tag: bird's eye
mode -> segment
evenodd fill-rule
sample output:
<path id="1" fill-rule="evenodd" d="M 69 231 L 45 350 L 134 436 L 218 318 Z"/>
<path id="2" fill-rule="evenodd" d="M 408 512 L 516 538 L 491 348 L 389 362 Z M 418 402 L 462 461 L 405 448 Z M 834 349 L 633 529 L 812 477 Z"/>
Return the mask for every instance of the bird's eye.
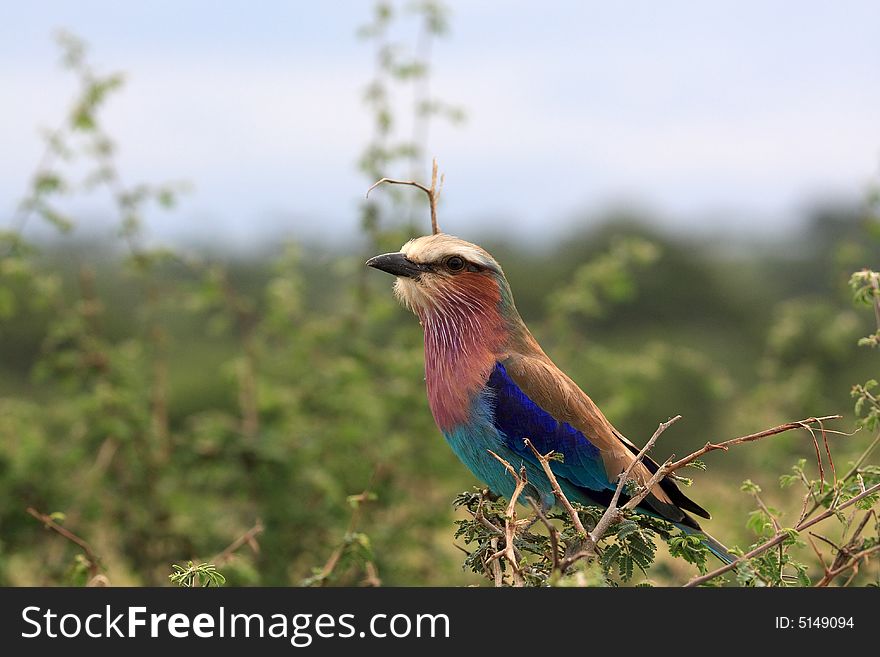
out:
<path id="1" fill-rule="evenodd" d="M 465 267 L 465 263 L 464 259 L 458 256 L 450 256 L 446 261 L 446 267 L 451 271 L 460 271 Z"/>

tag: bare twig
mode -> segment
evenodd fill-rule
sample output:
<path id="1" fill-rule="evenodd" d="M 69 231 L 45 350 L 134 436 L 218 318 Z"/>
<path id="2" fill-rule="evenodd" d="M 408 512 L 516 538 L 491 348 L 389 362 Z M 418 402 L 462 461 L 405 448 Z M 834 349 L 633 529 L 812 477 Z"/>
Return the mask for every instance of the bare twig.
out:
<path id="1" fill-rule="evenodd" d="M 876 517 L 876 513 L 872 508 L 864 517 L 851 538 L 849 543 L 852 543 L 860 538 L 862 532 L 866 526 L 868 522 L 872 517 Z"/>
<path id="2" fill-rule="evenodd" d="M 836 468 L 832 457 L 827 435 L 829 431 L 825 429 L 824 423 L 820 417 L 816 421 L 820 428 L 825 450 L 832 473 L 832 475 L 834 482 L 834 487 L 837 487 L 838 483 Z"/>
<path id="3" fill-rule="evenodd" d="M 873 451 L 880 442 L 880 433 L 878 433 L 869 445 L 857 459 L 853 466 L 850 469 L 840 480 L 845 482 L 858 472 L 861 467 L 870 456 Z M 827 493 L 816 500 L 810 510 L 805 513 L 805 517 L 812 515 L 831 495 L 836 494 L 836 491 L 832 490 Z"/>
<path id="4" fill-rule="evenodd" d="M 838 576 L 848 570 L 853 569 L 857 572 L 862 560 L 879 551 L 880 551 L 880 545 L 875 545 L 854 554 L 848 555 L 846 562 L 842 565 L 836 568 L 830 570 L 826 568 L 825 576 L 814 586 L 819 587 L 826 587 Z"/>
<path id="5" fill-rule="evenodd" d="M 825 480 L 825 475 L 822 463 L 820 449 L 818 441 L 816 437 L 815 432 L 811 426 L 805 424 L 804 428 L 810 433 L 815 451 L 817 461 L 817 465 L 820 479 L 820 485 L 824 488 Z"/>
<path id="6" fill-rule="evenodd" d="M 374 183 L 366 192 L 366 197 L 369 197 L 370 192 L 383 183 L 413 186 L 421 190 L 428 196 L 430 207 L 431 216 L 432 234 L 436 235 L 441 232 L 437 218 L 437 205 L 439 201 L 440 190 L 442 186 L 443 177 L 440 178 L 440 187 L 438 187 L 438 167 L 436 159 L 434 158 L 432 164 L 431 186 L 429 187 L 415 181 L 409 181 L 387 178 L 383 178 Z"/>
<path id="7" fill-rule="evenodd" d="M 777 519 L 771 512 L 762 499 L 758 493 L 753 493 L 754 498 L 759 507 L 763 512 L 770 520 L 773 525 L 775 531 L 777 532 L 781 531 L 781 527 Z"/>
<path id="8" fill-rule="evenodd" d="M 379 577 L 377 568 L 372 561 L 367 561 L 364 566 L 365 572 L 365 576 L 363 582 L 364 585 L 372 587 L 381 587 L 382 583 Z"/>
<path id="9" fill-rule="evenodd" d="M 696 460 L 708 452 L 719 450 L 727 451 L 730 447 L 754 441 L 800 428 L 810 430 L 811 424 L 829 420 L 841 418 L 840 414 L 791 422 L 759 432 L 735 438 L 718 443 L 707 442 L 702 448 L 677 461 L 668 460 L 662 464 L 638 494 L 634 496 L 623 506 L 621 510 L 634 510 L 638 505 L 652 490 L 660 481 L 670 474 Z M 662 423 L 658 430 L 666 429 Z M 676 420 L 678 417 L 671 419 L 670 424 Z"/>
<path id="10" fill-rule="evenodd" d="M 619 477 L 617 486 L 609 506 L 603 514 L 591 533 L 591 538 L 594 543 L 598 542 L 613 523 L 618 519 L 620 512 L 618 505 L 620 496 L 634 470 L 652 448 L 663 432 L 670 426 L 681 419 L 681 415 L 677 415 L 666 422 L 660 424 L 657 429 L 649 440 Z M 650 491 L 653 485 L 653 477 L 639 494 L 629 500 L 624 508 L 634 508 Z M 633 504 L 634 499 L 638 500 Z"/>
<path id="11" fill-rule="evenodd" d="M 528 446 L 540 463 L 544 472 L 551 484 L 552 489 L 556 497 L 562 504 L 568 513 L 575 528 L 580 536 L 588 542 L 587 550 L 591 552 L 595 552 L 595 547 L 578 514 L 569 501 L 562 490 L 560 485 L 551 468 L 550 463 L 550 459 L 555 452 L 552 451 L 545 455 L 540 453 L 529 439 L 525 437 L 524 442 L 526 446 Z"/>
<path id="12" fill-rule="evenodd" d="M 540 520 L 547 530 L 551 546 L 552 572 L 563 572 L 560 566 L 558 549 L 559 543 L 559 531 L 548 519 L 538 503 L 531 497 L 527 497 L 527 500 L 535 512 L 537 518 Z"/>
<path id="13" fill-rule="evenodd" d="M 83 551 L 87 564 L 89 576 L 88 586 L 106 586 L 108 582 L 106 577 L 101 574 L 102 569 L 99 558 L 95 553 L 89 543 L 66 528 L 57 523 L 49 516 L 38 511 L 32 507 L 28 507 L 26 510 L 28 514 L 43 523 L 46 528 L 55 532 L 67 540 L 73 543 Z"/>
<path id="14" fill-rule="evenodd" d="M 505 516 L 505 546 L 503 550 L 498 550 L 490 557 L 490 561 L 496 560 L 503 556 L 511 567 L 513 582 L 514 587 L 524 587 L 524 581 L 514 545 L 514 541 L 518 528 L 516 517 L 516 503 L 528 482 L 525 466 L 521 466 L 519 474 L 510 463 L 491 450 L 487 450 L 494 458 L 498 460 L 513 477 L 515 481 L 515 489 L 509 501 Z"/>
<path id="15" fill-rule="evenodd" d="M 487 518 L 483 512 L 483 507 L 486 497 L 484 492 L 481 492 L 480 500 L 479 501 L 476 512 L 472 514 L 475 520 L 494 533 L 503 536 L 504 532 Z"/>
<path id="16" fill-rule="evenodd" d="M 684 587 L 694 587 L 721 575 L 731 570 L 741 563 L 761 554 L 786 539 L 790 534 L 786 531 L 780 531 L 772 538 L 737 559 L 706 574 L 692 579 L 686 583 Z M 833 506 L 821 514 L 796 526 L 795 531 L 800 532 L 834 515 L 838 512 L 879 491 L 880 491 L 880 482 L 856 496 L 840 504 Z"/>
<path id="17" fill-rule="evenodd" d="M 809 532 L 808 540 L 822 567 L 823 567 L 824 575 L 827 576 L 830 571 L 829 567 L 826 563 L 824 558 L 813 540 L 813 537 L 819 538 L 830 543 L 831 542 L 816 534 Z"/>
<path id="18" fill-rule="evenodd" d="M 595 553 L 597 543 L 604 535 L 622 511 L 634 510 L 661 480 L 673 472 L 691 463 L 707 453 L 716 450 L 727 450 L 733 446 L 750 442 L 799 428 L 810 430 L 812 424 L 840 418 L 839 414 L 791 422 L 769 429 L 718 443 L 707 442 L 702 448 L 677 461 L 668 460 L 661 465 L 639 492 L 631 497 L 623 507 L 618 506 L 621 493 L 637 464 L 641 462 L 663 432 L 682 416 L 676 416 L 661 424 L 633 461 L 620 476 L 617 487 L 611 502 L 592 532 L 587 532 L 578 515 L 563 492 L 550 466 L 550 461 L 553 451 L 543 456 L 529 440 L 525 438 L 525 443 L 537 458 L 550 482 L 555 495 L 566 509 L 575 527 L 585 538 L 587 552 Z"/>
<path id="19" fill-rule="evenodd" d="M 255 524 L 246 532 L 236 539 L 220 552 L 209 560 L 209 562 L 217 565 L 221 565 L 229 561 L 233 556 L 243 545 L 248 544 L 254 553 L 259 553 L 259 545 L 255 538 L 263 532 L 265 528 L 261 521 L 257 520 Z"/>
<path id="20" fill-rule="evenodd" d="M 812 482 L 807 480 L 802 470 L 798 470 L 799 477 L 806 489 L 802 502 L 801 511 L 797 523 L 800 524 L 808 516 L 807 506 L 811 498 L 816 502 L 816 494 Z"/>
<path id="21" fill-rule="evenodd" d="M 820 423 L 825 420 L 840 419 L 839 415 L 811 418 L 795 422 L 791 422 L 759 432 L 717 443 L 708 442 L 700 449 L 677 461 L 668 460 L 662 464 L 636 495 L 632 496 L 626 504 L 619 509 L 615 509 L 622 487 L 629 476 L 625 471 L 626 478 L 622 478 L 618 485 L 612 502 L 597 525 L 602 524 L 602 534 L 594 529 L 593 536 L 598 541 L 620 512 L 634 510 L 661 480 L 677 470 L 693 462 L 708 452 L 719 450 L 727 450 L 731 447 L 782 433 L 794 429 L 803 428 L 810 430 L 810 423 Z M 665 423 L 661 423 L 655 433 L 628 468 L 630 473 L 643 458 L 665 429 L 681 417 L 676 416 Z"/>
<path id="22" fill-rule="evenodd" d="M 830 546 L 834 549 L 838 551 L 840 550 L 840 547 L 835 543 L 826 537 L 820 534 L 813 532 L 809 532 L 809 535 L 818 539 L 822 541 Z"/>
<path id="23" fill-rule="evenodd" d="M 822 433 L 827 454 L 829 450 L 826 433 L 842 433 L 824 428 L 823 422 L 841 418 L 838 414 L 786 423 L 775 427 L 718 443 L 707 442 L 702 448 L 677 461 L 669 459 L 660 466 L 647 483 L 621 507 L 619 503 L 621 494 L 636 467 L 653 447 L 660 435 L 681 417 L 676 416 L 658 426 L 654 434 L 620 476 L 611 502 L 592 532 L 587 532 L 578 514 L 564 493 L 550 465 L 554 451 L 542 455 L 527 437 L 524 441 L 540 464 L 556 497 L 566 510 L 575 528 L 583 539 L 585 547 L 581 552 L 561 560 L 557 557 L 558 533 L 533 499 L 528 500 L 535 510 L 537 518 L 547 527 L 553 549 L 553 570 L 563 572 L 573 563 L 582 558 L 595 557 L 598 543 L 622 511 L 633 510 L 664 477 L 693 462 L 706 453 L 717 450 L 727 450 L 733 446 L 751 442 L 799 428 L 811 433 L 818 456 L 819 451 L 818 442 L 812 425 L 817 423 Z M 702 576 L 691 579 L 685 586 L 692 587 L 710 580 L 736 567 L 739 563 L 752 558 L 781 543 L 790 535 L 789 530 L 783 529 L 760 498 L 758 504 L 771 520 L 776 531 L 772 538 L 736 560 Z M 805 512 L 810 493 L 805 497 L 802 512 L 795 530 L 801 532 L 880 490 L 879 483 L 840 505 L 835 498 L 827 512 L 808 520 L 813 511 Z M 849 569 L 858 569 L 858 562 L 875 552 L 871 549 L 852 555 L 856 559 L 830 569 L 826 566 L 826 577 L 831 573 L 832 578 Z M 505 460 L 490 451 L 493 457 L 502 462 L 518 483 L 513 499 L 518 499 L 525 484 L 521 485 L 522 479 Z M 502 530 L 489 523 L 493 530 L 500 534 Z M 844 479 L 849 478 L 856 467 Z M 497 551 L 497 539 L 493 545 Z"/>
<path id="24" fill-rule="evenodd" d="M 861 535 L 870 519 L 877 517 L 875 512 L 872 508 L 864 516 L 851 537 L 845 545 L 840 546 L 823 536 L 811 532 L 811 536 L 819 539 L 831 546 L 836 554 L 831 566 L 827 566 L 822 558 L 822 563 L 824 571 L 824 577 L 814 586 L 819 587 L 828 586 L 837 576 L 850 569 L 854 570 L 846 584 L 857 575 L 859 567 L 859 561 L 870 555 L 871 551 L 861 550 Z"/>
<path id="25" fill-rule="evenodd" d="M 810 424 L 835 419 L 840 419 L 842 415 L 829 415 L 831 416 L 816 417 L 798 421 L 786 423 L 766 430 L 732 439 L 716 444 L 709 442 L 702 448 L 685 457 L 666 466 L 667 473 L 675 471 L 699 458 L 709 452 L 720 449 L 725 451 L 734 446 L 764 438 L 800 428 L 807 428 Z"/>

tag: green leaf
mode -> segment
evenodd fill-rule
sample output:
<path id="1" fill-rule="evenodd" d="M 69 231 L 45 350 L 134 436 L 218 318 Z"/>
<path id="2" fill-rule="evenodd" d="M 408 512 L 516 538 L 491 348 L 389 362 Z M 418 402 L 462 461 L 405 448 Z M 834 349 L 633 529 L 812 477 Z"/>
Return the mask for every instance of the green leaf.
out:
<path id="1" fill-rule="evenodd" d="M 35 194 L 40 195 L 46 195 L 64 190 L 64 182 L 60 175 L 54 172 L 48 171 L 43 171 L 36 176 L 33 182 L 33 189 Z"/>
<path id="2" fill-rule="evenodd" d="M 622 539 L 624 538 L 633 532 L 638 530 L 639 528 L 638 524 L 632 521 L 624 521 L 620 526 L 616 533 L 617 539 Z"/>
<path id="3" fill-rule="evenodd" d="M 799 586 L 804 587 L 811 587 L 812 583 L 805 566 L 799 564 L 796 568 L 796 575 Z"/>
<path id="4" fill-rule="evenodd" d="M 741 487 L 741 491 L 753 494 L 757 494 L 761 492 L 760 486 L 756 484 L 749 479 L 747 479 L 742 482 Z"/>

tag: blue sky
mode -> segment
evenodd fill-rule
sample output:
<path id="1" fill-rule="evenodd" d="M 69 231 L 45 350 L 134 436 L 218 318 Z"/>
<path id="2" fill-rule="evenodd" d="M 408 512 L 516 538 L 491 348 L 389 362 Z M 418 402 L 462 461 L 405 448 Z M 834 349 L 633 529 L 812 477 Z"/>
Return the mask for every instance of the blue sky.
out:
<path id="1" fill-rule="evenodd" d="M 446 230 L 467 235 L 500 227 L 526 238 L 560 234 L 583 216 L 623 203 L 648 208 L 668 226 L 683 230 L 754 234 L 789 231 L 812 203 L 828 199 L 857 200 L 880 174 L 880 2 L 476 2 L 452 1 L 452 33 L 435 46 L 432 87 L 440 98 L 463 106 L 469 118 L 461 127 L 435 126 L 429 147 L 447 174 L 442 213 Z M 329 237 L 354 230 L 357 204 L 368 183 L 353 165 L 371 130 L 360 96 L 373 68 L 369 46 L 353 36 L 370 11 L 371 2 L 50 2 L 6 3 L 0 14 L 0 78 L 4 87 L 0 142 L 0 207 L 12 210 L 41 151 L 37 129 L 58 123 L 73 86 L 58 65 L 52 31 L 63 27 L 85 38 L 100 69 L 126 71 L 127 87 L 106 109 L 106 122 L 121 144 L 121 164 L 127 180 L 187 179 L 194 187 L 175 214 L 150 216 L 152 231 L 167 238 L 211 237 L 236 243 L 257 242 L 281 233 Z M 104 201 L 94 198 L 74 202 L 99 226 Z M 410 41 L 416 25 L 404 22 L 398 35 Z"/>

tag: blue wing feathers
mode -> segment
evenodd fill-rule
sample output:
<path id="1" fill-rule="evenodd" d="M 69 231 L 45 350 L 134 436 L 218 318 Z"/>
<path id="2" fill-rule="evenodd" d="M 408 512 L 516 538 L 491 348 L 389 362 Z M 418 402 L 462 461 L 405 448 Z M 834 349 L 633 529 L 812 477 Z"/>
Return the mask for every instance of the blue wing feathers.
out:
<path id="1" fill-rule="evenodd" d="M 493 408 L 493 422 L 509 449 L 531 461 L 536 461 L 531 451 L 522 440 L 527 437 L 542 454 L 554 451 L 563 455 L 564 462 L 552 461 L 551 467 L 556 475 L 563 477 L 576 485 L 598 491 L 613 488 L 607 477 L 600 452 L 585 435 L 567 423 L 560 422 L 530 399 L 509 376 L 502 364 L 498 362 L 488 381 L 488 388 L 492 391 L 488 402 Z"/>
<path id="2" fill-rule="evenodd" d="M 510 377 L 502 364 L 496 363 L 485 390 L 476 398 L 471 421 L 444 432 L 453 450 L 475 475 L 497 493 L 510 497 L 514 493 L 513 481 L 508 472 L 494 459 L 487 456 L 486 450 L 494 450 L 513 463 L 518 458 L 530 470 L 529 481 L 541 498 L 552 504 L 553 495 L 533 453 L 523 442 L 527 437 L 542 454 L 554 451 L 563 455 L 564 462 L 551 461 L 550 465 L 569 499 L 585 504 L 607 505 L 615 487 L 608 479 L 600 451 L 584 434 L 565 422 L 561 422 L 531 399 Z M 733 558 L 722 545 L 699 529 L 699 524 L 674 504 L 661 503 L 651 495 L 637 509 L 642 512 L 669 520 L 685 532 L 701 536 L 702 541 L 723 561 L 728 562 Z"/>

